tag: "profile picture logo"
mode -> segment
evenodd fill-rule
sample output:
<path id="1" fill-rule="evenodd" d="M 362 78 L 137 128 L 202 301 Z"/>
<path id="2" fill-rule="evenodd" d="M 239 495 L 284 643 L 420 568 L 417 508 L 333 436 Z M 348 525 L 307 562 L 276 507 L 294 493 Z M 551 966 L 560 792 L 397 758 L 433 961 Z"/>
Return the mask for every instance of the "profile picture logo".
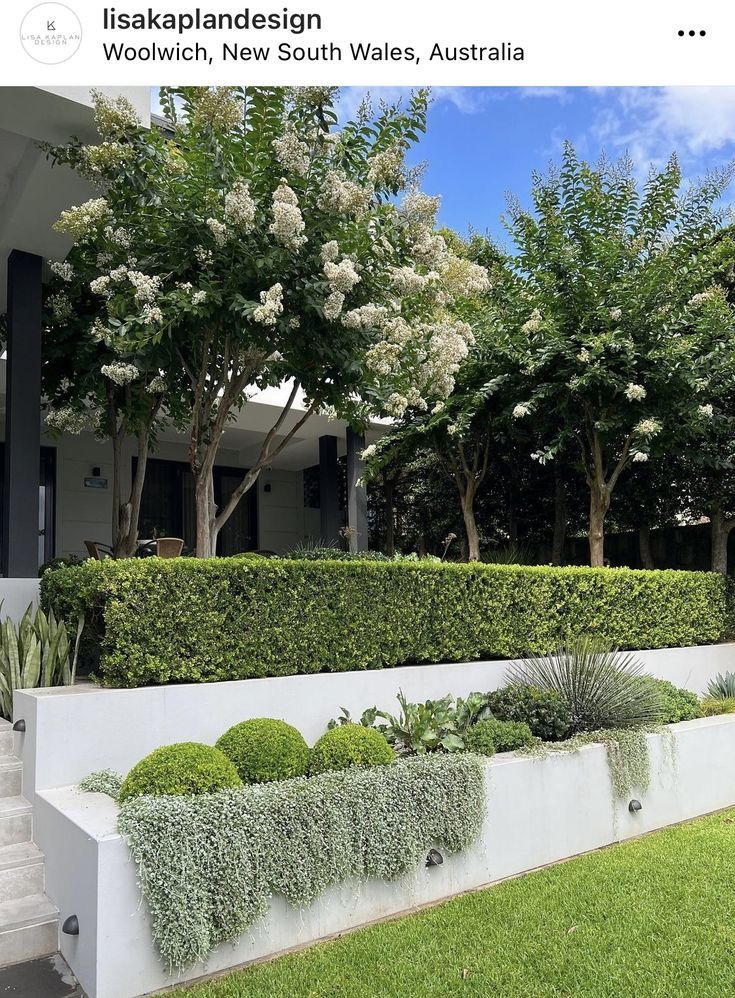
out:
<path id="1" fill-rule="evenodd" d="M 74 11 L 64 4 L 55 2 L 45 2 L 33 7 L 24 17 L 21 24 L 20 35 L 21 43 L 27 54 L 37 62 L 49 65 L 62 63 L 73 56 L 81 44 L 82 32 L 80 20 Z"/>

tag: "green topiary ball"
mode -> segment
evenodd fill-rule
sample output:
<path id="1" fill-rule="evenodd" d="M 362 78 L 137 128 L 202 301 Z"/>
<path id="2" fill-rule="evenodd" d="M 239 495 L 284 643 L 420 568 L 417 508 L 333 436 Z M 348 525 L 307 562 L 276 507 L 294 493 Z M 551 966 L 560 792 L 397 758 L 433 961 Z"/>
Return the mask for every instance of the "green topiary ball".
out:
<path id="1" fill-rule="evenodd" d="M 244 783 L 263 783 L 303 776 L 306 772 L 309 760 L 309 749 L 305 740 L 298 730 L 284 721 L 270 718 L 249 719 L 233 726 L 215 744 L 234 764 Z"/>
<path id="2" fill-rule="evenodd" d="M 133 797 L 146 794 L 155 795 L 194 795 L 208 793 L 223 789 L 241 786 L 242 782 L 233 763 L 218 748 L 198 743 L 186 742 L 161 747 L 155 750 L 143 759 L 129 772 L 120 789 L 119 798 L 120 803 Z"/>
<path id="3" fill-rule="evenodd" d="M 467 750 L 477 752 L 481 754 L 493 754 L 484 751 L 483 747 L 492 744 L 493 751 L 502 752 L 513 751 L 522 747 L 533 745 L 535 738 L 526 722 L 503 721 L 493 718 L 480 720 L 470 728 L 465 736 L 465 746 Z"/>
<path id="4" fill-rule="evenodd" d="M 485 720 L 478 722 L 470 727 L 464 735 L 465 750 L 486 756 L 492 756 L 497 751 L 493 735 L 493 731 L 491 726 L 487 726 Z"/>
<path id="5" fill-rule="evenodd" d="M 309 773 L 314 775 L 331 770 L 341 770 L 356 766 L 365 767 L 390 764 L 395 758 L 395 752 L 380 732 L 354 723 L 347 723 L 327 731 L 316 743 L 312 749 L 309 764 Z"/>

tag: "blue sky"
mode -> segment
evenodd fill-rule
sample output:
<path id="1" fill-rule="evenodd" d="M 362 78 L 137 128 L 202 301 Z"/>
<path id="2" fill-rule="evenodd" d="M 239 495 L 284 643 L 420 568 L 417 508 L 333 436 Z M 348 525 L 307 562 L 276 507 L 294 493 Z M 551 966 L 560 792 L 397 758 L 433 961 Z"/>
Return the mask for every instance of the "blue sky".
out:
<path id="1" fill-rule="evenodd" d="M 595 160 L 603 150 L 613 158 L 627 151 L 635 162 L 637 171 L 643 178 L 651 164 L 662 166 L 672 151 L 678 152 L 685 177 L 693 178 L 735 159 L 735 87 L 673 87 L 665 88 L 436 88 L 427 132 L 412 157 L 413 162 L 427 162 L 422 187 L 429 193 L 442 195 L 440 222 L 464 233 L 470 225 L 502 239 L 503 231 L 499 221 L 508 190 L 527 202 L 532 170 L 545 170 L 550 161 L 558 159 L 564 138 L 570 139 L 583 157 Z M 341 116 L 353 114 L 368 88 L 344 88 L 341 95 Z M 374 99 L 394 100 L 406 95 L 405 88 L 369 88 Z"/>

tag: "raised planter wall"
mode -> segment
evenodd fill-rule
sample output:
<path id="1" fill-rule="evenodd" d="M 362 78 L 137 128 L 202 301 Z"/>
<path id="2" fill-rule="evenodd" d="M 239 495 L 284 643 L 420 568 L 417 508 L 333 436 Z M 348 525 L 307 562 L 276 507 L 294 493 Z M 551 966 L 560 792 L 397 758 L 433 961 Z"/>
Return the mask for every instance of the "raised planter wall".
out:
<path id="1" fill-rule="evenodd" d="M 80 934 L 76 937 L 62 936 L 62 952 L 90 998 L 130 998 L 277 953 L 386 916 L 497 881 L 577 854 L 735 804 L 735 715 L 689 721 L 671 727 L 666 734 L 648 736 L 651 761 L 651 786 L 647 792 L 634 791 L 644 807 L 636 816 L 628 812 L 628 800 L 613 799 L 605 748 L 596 744 L 568 754 L 552 754 L 539 758 L 504 754 L 486 761 L 488 805 L 481 836 L 470 849 L 398 882 L 347 883 L 329 891 L 306 909 L 294 909 L 275 897 L 269 915 L 233 944 L 221 945 L 206 961 L 173 978 L 165 972 L 154 950 L 148 917 L 136 885 L 136 869 L 116 828 L 116 806 L 109 798 L 68 788 L 39 790 L 35 802 L 34 834 L 47 860 L 47 892 L 60 909 L 62 920 L 73 913 L 79 916 Z M 92 707 L 97 700 L 80 695 L 79 702 Z M 426 691 L 426 696 L 445 691 L 446 685 Z M 89 759 L 87 769 L 98 766 L 104 759 Z M 321 717 L 331 710 L 331 704 L 323 704 Z M 467 688 L 478 685 L 472 672 Z M 171 720 L 162 720 L 163 727 L 170 733 Z M 417 692 L 404 683 L 410 696 Z M 137 728 L 118 735 L 136 734 Z M 99 754 L 105 756 L 104 739 Z M 109 732 L 114 743 L 117 730 Z"/>
<path id="2" fill-rule="evenodd" d="M 26 731 L 17 748 L 24 764 L 24 795 L 31 801 L 36 792 L 77 783 L 92 771 L 109 768 L 125 773 L 140 759 L 158 746 L 183 741 L 197 741 L 213 744 L 230 725 L 252 717 L 280 717 L 297 727 L 311 745 L 324 731 L 328 722 L 345 706 L 357 719 L 364 708 L 376 705 L 387 710 L 397 706 L 395 696 L 401 689 L 410 701 L 495 689 L 503 684 L 509 661 L 478 662 L 426 665 L 377 670 L 132 689 L 102 689 L 86 682 L 74 687 L 15 692 L 14 717 L 26 720 Z M 735 643 L 637 652 L 647 671 L 700 694 L 716 673 L 735 669 Z"/>
<path id="3" fill-rule="evenodd" d="M 15 622 L 20 621 L 29 604 L 38 605 L 40 583 L 38 579 L 28 578 L 0 578 L 0 601 L 2 608 L 0 612 L 0 619 L 10 618 Z"/>

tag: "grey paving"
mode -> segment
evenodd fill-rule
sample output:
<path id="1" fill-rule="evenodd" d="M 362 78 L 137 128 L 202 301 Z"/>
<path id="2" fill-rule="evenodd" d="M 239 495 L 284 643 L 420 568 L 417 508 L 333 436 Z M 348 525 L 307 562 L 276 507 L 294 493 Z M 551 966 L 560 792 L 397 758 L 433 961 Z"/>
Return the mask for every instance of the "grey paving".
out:
<path id="1" fill-rule="evenodd" d="M 83 998 L 83 993 L 62 957 L 57 954 L 17 964 L 0 969 L 0 998 Z"/>

